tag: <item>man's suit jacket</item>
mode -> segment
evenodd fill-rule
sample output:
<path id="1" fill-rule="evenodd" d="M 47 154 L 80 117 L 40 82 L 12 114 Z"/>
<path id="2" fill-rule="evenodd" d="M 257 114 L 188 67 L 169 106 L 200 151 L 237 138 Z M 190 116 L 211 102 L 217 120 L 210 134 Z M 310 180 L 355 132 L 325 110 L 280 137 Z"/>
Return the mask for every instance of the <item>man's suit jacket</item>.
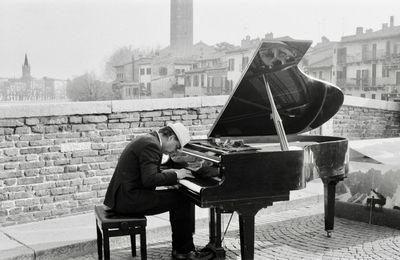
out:
<path id="1" fill-rule="evenodd" d="M 127 212 L 141 212 L 151 208 L 155 201 L 151 194 L 157 186 L 173 185 L 177 183 L 177 176 L 175 172 L 160 173 L 160 167 L 162 156 L 160 141 L 157 133 L 153 132 L 136 138 L 123 150 L 120 157 L 106 193 L 104 203 L 107 206 L 112 209 L 126 209 Z"/>

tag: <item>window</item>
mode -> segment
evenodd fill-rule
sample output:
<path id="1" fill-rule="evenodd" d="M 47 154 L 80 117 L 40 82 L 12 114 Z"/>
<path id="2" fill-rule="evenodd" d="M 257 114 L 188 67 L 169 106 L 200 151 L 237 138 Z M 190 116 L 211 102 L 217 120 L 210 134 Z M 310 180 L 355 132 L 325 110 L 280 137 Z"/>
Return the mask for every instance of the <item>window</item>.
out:
<path id="1" fill-rule="evenodd" d="M 346 48 L 339 48 L 337 51 L 337 61 L 339 64 L 343 64 L 346 63 L 346 59 L 347 53 Z"/>
<path id="2" fill-rule="evenodd" d="M 147 75 L 151 75 L 151 68 L 146 68 L 146 73 Z"/>
<path id="3" fill-rule="evenodd" d="M 249 57 L 243 57 L 242 60 L 242 69 L 243 71 L 246 67 L 249 61 Z"/>
<path id="4" fill-rule="evenodd" d="M 390 56 L 390 41 L 387 41 L 386 44 L 386 56 Z"/>
<path id="5" fill-rule="evenodd" d="M 361 84 L 361 70 L 357 70 L 356 73 L 356 86 L 360 86 Z"/>
<path id="6" fill-rule="evenodd" d="M 400 85 L 400 72 L 398 72 L 400 71 L 396 72 L 396 85 Z"/>
<path id="7" fill-rule="evenodd" d="M 160 67 L 159 70 L 159 75 L 167 75 L 167 68 L 165 67 Z"/>
<path id="8" fill-rule="evenodd" d="M 365 94 L 364 93 L 360 95 L 360 97 L 365 98 Z"/>
<path id="9" fill-rule="evenodd" d="M 375 44 L 373 44 L 372 47 L 372 59 L 375 60 L 376 60 L 377 45 Z"/>
<path id="10" fill-rule="evenodd" d="M 323 75 L 322 71 L 319 71 L 319 79 L 324 79 L 322 78 L 323 76 Z"/>
<path id="11" fill-rule="evenodd" d="M 151 84 L 149 81 L 147 84 L 147 95 L 150 96 L 151 94 Z"/>
<path id="12" fill-rule="evenodd" d="M 201 77 L 201 87 L 204 87 L 204 76 L 206 75 L 202 74 Z"/>
<path id="13" fill-rule="evenodd" d="M 382 68 L 382 77 L 389 77 L 389 68 L 388 67 L 383 65 Z"/>
<path id="14" fill-rule="evenodd" d="M 186 76 L 185 79 L 185 86 L 191 86 L 191 77 L 190 76 Z"/>
<path id="15" fill-rule="evenodd" d="M 363 44 L 362 47 L 362 61 L 367 61 L 368 59 L 368 46 L 367 44 Z"/>
<path id="16" fill-rule="evenodd" d="M 140 75 L 144 75 L 145 73 L 145 69 L 144 68 L 140 68 Z"/>
<path id="17" fill-rule="evenodd" d="M 234 70 L 234 66 L 235 60 L 233 59 L 229 59 L 228 62 L 228 71 L 233 71 Z"/>
<path id="18" fill-rule="evenodd" d="M 199 76 L 198 75 L 194 75 L 193 82 L 193 86 L 197 86 L 195 87 L 199 86 Z"/>
<path id="19" fill-rule="evenodd" d="M 368 74 L 368 70 L 362 70 L 362 86 L 366 86 L 370 85 L 367 83 L 369 83 Z"/>
<path id="20" fill-rule="evenodd" d="M 375 86 L 376 84 L 376 64 L 372 64 L 372 83 L 371 81 L 372 86 Z"/>
<path id="21" fill-rule="evenodd" d="M 372 94 L 371 97 L 372 99 L 376 99 L 376 94 Z"/>

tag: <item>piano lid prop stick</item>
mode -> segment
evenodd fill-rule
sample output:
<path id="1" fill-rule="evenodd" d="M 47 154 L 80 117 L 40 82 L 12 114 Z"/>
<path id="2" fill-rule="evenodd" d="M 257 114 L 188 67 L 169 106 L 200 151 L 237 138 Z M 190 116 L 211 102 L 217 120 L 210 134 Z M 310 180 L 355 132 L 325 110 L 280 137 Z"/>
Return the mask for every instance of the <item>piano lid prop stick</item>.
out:
<path id="1" fill-rule="evenodd" d="M 279 138 L 281 149 L 284 151 L 288 151 L 289 149 L 288 141 L 287 140 L 282 121 L 276 108 L 276 107 L 269 84 L 266 79 L 264 74 L 263 73 L 263 78 L 267 93 L 271 106 L 271 113 L 277 133 Z"/>

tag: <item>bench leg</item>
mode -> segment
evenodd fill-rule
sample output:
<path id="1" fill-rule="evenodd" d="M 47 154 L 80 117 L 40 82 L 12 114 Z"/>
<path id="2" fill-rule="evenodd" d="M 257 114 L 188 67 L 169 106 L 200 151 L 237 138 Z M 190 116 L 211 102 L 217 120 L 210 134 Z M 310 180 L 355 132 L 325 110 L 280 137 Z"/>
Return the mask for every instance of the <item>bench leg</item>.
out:
<path id="1" fill-rule="evenodd" d="M 100 260 L 102 260 L 102 249 L 103 251 L 102 244 L 102 238 L 103 240 L 101 232 L 99 228 L 97 218 L 96 220 L 96 225 L 97 241 L 98 258 Z"/>
<path id="2" fill-rule="evenodd" d="M 110 260 L 110 251 L 109 238 L 108 229 L 103 229 L 104 245 L 104 259 L 106 260 Z"/>
<path id="3" fill-rule="evenodd" d="M 130 233 L 131 245 L 131 252 L 133 257 L 135 257 L 137 255 L 136 252 L 136 236 L 134 232 L 134 229 L 130 229 Z"/>
<path id="4" fill-rule="evenodd" d="M 146 232 L 145 227 L 143 227 L 140 233 L 140 241 L 141 255 L 141 259 L 143 260 L 147 260 L 147 254 L 146 237 Z"/>

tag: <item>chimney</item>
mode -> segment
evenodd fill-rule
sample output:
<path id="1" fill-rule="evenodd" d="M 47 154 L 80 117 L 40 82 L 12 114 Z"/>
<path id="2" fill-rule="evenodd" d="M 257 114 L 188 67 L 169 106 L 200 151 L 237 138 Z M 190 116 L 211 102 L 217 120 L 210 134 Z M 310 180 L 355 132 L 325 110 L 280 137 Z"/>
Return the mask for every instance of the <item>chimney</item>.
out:
<path id="1" fill-rule="evenodd" d="M 327 43 L 330 42 L 328 38 L 326 36 L 322 36 L 321 38 L 321 42 L 323 43 Z"/>
<path id="2" fill-rule="evenodd" d="M 131 58 L 132 66 L 132 81 L 136 81 L 135 80 L 137 77 L 137 75 L 135 75 L 135 59 L 133 54 Z"/>
<path id="3" fill-rule="evenodd" d="M 363 34 L 363 27 L 356 27 L 356 35 Z"/>
<path id="4" fill-rule="evenodd" d="M 388 23 L 383 23 L 382 25 L 382 29 L 384 32 L 387 28 L 388 30 Z"/>
<path id="5" fill-rule="evenodd" d="M 273 33 L 271 32 L 266 34 L 265 35 L 264 39 L 267 40 L 272 40 L 273 38 Z"/>
<path id="6" fill-rule="evenodd" d="M 394 27 L 394 16 L 390 16 L 390 27 Z"/>

